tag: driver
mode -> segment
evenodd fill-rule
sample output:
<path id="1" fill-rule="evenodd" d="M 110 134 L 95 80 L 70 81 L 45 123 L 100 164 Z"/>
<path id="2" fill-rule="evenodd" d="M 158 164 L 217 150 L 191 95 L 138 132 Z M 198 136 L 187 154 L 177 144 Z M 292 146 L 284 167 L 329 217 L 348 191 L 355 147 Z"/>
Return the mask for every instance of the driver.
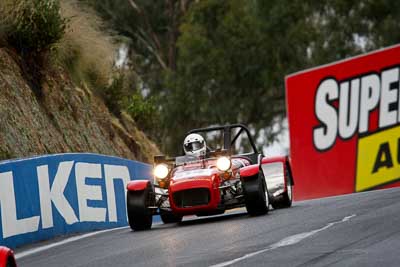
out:
<path id="1" fill-rule="evenodd" d="M 198 158 L 205 157 L 206 153 L 206 143 L 204 139 L 201 135 L 197 134 L 190 134 L 185 138 L 183 146 L 184 151 L 186 155 L 198 157 Z"/>

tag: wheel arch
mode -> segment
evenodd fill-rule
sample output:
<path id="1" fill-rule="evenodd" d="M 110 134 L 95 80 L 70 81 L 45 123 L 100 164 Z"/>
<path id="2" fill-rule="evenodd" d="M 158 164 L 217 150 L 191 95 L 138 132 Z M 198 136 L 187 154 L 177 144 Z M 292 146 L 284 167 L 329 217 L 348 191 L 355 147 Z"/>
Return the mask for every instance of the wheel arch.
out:
<path id="1" fill-rule="evenodd" d="M 257 164 L 252 165 L 246 166 L 240 169 L 240 176 L 243 182 L 244 181 L 254 179 L 254 176 L 256 179 L 260 171 L 260 166 Z"/>
<path id="2" fill-rule="evenodd" d="M 149 183 L 151 184 L 152 183 L 148 180 L 133 180 L 135 181 L 130 181 L 127 185 L 127 190 L 130 191 L 142 191 L 146 189 Z"/>
<path id="3" fill-rule="evenodd" d="M 11 261 L 11 266 L 15 267 L 17 266 L 16 263 L 13 251 L 10 249 L 6 247 L 0 247 L 0 267 L 6 267 L 8 261 Z"/>

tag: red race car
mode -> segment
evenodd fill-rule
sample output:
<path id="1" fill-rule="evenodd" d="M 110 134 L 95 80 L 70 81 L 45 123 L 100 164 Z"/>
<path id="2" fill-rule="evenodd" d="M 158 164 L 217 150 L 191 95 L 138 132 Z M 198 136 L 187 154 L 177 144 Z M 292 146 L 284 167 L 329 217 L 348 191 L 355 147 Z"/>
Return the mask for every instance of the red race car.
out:
<path id="1" fill-rule="evenodd" d="M 183 149 L 186 155 L 174 158 L 167 158 L 163 156 L 155 156 L 154 161 L 154 184 L 147 180 L 133 180 L 127 186 L 127 206 L 128 220 L 131 228 L 136 231 L 150 229 L 152 225 L 152 215 L 159 215 L 164 223 L 179 223 L 184 215 L 190 215 L 205 216 L 221 214 L 226 210 L 245 206 L 251 216 L 267 214 L 270 204 L 274 209 L 291 207 L 292 201 L 292 188 L 294 184 L 288 157 L 264 157 L 257 149 L 248 128 L 240 124 L 225 126 L 204 128 L 190 131 L 185 139 Z"/>
<path id="2" fill-rule="evenodd" d="M 0 267 L 17 267 L 13 251 L 6 247 L 4 247 L 0 246 Z"/>

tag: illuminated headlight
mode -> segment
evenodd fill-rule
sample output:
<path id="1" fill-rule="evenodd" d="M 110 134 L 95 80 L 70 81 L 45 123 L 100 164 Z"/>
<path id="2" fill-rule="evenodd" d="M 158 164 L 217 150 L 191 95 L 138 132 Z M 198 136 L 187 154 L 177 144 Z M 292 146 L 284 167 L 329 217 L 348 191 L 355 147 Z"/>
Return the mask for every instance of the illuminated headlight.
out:
<path id="1" fill-rule="evenodd" d="M 218 157 L 217 164 L 216 162 L 217 168 L 221 171 L 226 171 L 230 169 L 231 167 L 231 162 L 229 158 L 227 157 L 220 157 L 219 159 Z"/>
<path id="2" fill-rule="evenodd" d="M 154 171 L 154 175 L 156 178 L 163 179 L 167 177 L 169 172 L 168 166 L 165 164 L 159 164 L 155 166 Z"/>

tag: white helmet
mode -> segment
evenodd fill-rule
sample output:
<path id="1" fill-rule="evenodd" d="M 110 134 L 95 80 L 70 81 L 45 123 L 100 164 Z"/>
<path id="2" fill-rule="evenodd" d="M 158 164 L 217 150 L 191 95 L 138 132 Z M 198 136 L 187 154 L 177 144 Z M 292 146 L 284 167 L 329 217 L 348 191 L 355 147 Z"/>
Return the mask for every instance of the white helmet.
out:
<path id="1" fill-rule="evenodd" d="M 198 157 L 207 155 L 206 154 L 206 143 L 204 139 L 201 135 L 197 134 L 190 134 L 185 138 L 183 146 L 184 151 L 186 155 L 194 156 Z"/>

